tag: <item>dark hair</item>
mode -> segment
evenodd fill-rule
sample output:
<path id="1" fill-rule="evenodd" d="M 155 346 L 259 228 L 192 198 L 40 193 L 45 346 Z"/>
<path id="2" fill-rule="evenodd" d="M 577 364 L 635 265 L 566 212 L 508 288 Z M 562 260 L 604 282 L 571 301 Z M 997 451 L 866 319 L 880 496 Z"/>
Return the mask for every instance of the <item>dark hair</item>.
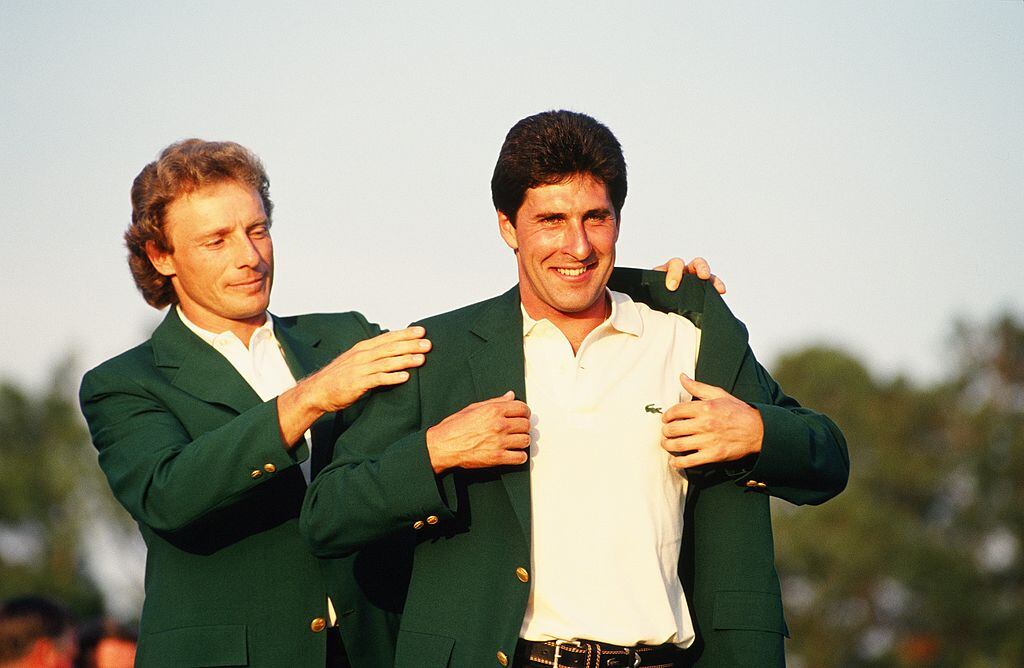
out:
<path id="1" fill-rule="evenodd" d="M 132 221 L 124 236 L 128 252 L 128 262 L 137 287 L 149 305 L 159 309 L 179 301 L 170 280 L 155 270 L 146 254 L 146 244 L 151 241 L 163 252 L 173 252 L 164 230 L 166 209 L 176 199 L 207 186 L 233 181 L 253 189 L 261 198 L 269 226 L 273 207 L 269 194 L 269 180 L 258 156 L 235 142 L 210 142 L 197 139 L 186 139 L 164 148 L 157 160 L 146 165 L 134 180 L 131 191 Z"/>
<path id="2" fill-rule="evenodd" d="M 0 607 L 0 665 L 23 658 L 31 649 L 33 643 L 42 638 L 57 639 L 74 627 L 74 618 L 67 608 L 54 600 L 40 596 L 22 596 L 5 600 Z"/>
<path id="3" fill-rule="evenodd" d="M 495 208 L 504 214 L 513 222 L 528 189 L 542 185 L 561 183 L 577 174 L 588 174 L 605 185 L 618 219 L 625 200 L 627 189 L 626 165 L 619 142 L 607 127 L 592 117 L 581 113 L 564 110 L 543 112 L 520 120 L 509 131 L 501 148 L 491 181 L 492 198 Z"/>

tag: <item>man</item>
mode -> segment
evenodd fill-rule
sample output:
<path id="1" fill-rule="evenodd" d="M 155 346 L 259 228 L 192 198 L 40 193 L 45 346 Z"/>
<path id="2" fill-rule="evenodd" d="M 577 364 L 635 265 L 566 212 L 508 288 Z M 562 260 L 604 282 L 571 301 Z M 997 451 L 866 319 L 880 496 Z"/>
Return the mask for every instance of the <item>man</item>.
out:
<path id="1" fill-rule="evenodd" d="M 267 315 L 274 270 L 269 182 L 259 160 L 240 145 L 189 140 L 169 146 L 137 176 L 132 189 L 132 223 L 125 235 L 133 277 L 147 302 L 155 308 L 172 307 L 149 341 L 98 366 L 82 379 L 81 402 L 101 464 L 116 497 L 137 521 L 148 548 L 146 595 L 141 621 L 137 659 L 140 665 L 203 665 L 315 666 L 351 664 L 360 668 L 386 665 L 391 659 L 389 631 L 402 602 L 383 598 L 371 584 L 395 576 L 406 564 L 398 555 L 368 550 L 357 565 L 354 559 L 325 563 L 344 607 L 330 608 L 319 565 L 299 537 L 297 519 L 308 480 L 330 457 L 335 439 L 356 418 L 359 398 L 371 388 L 404 382 L 431 347 L 420 326 L 385 334 L 356 312 L 279 318 Z M 668 279 L 678 282 L 683 263 L 674 261 Z M 707 275 L 706 263 L 696 260 L 691 268 Z"/>
<path id="2" fill-rule="evenodd" d="M 64 606 L 50 599 L 38 596 L 22 596 L 4 601 L 0 606 L 0 668 L 72 668 L 77 652 L 75 623 L 70 611 Z"/>
<path id="3" fill-rule="evenodd" d="M 744 329 L 710 286 L 687 276 L 677 296 L 661 288 L 658 274 L 612 270 L 626 189 L 625 165 L 618 142 L 607 128 L 584 114 L 560 111 L 524 118 L 507 134 L 491 181 L 501 237 L 516 255 L 519 284 L 504 295 L 423 321 L 433 344 L 430 360 L 406 383 L 374 395 L 359 421 L 340 438 L 332 464 L 310 486 L 301 525 L 316 554 L 331 558 L 369 546 L 413 544 L 414 558 L 394 659 L 396 666 L 682 666 L 782 665 L 786 630 L 774 565 L 768 495 L 800 503 L 820 503 L 841 491 L 849 475 L 845 442 L 833 422 L 788 398 L 752 356 Z M 656 312 L 607 286 L 630 293 L 672 313 Z"/>
<path id="4" fill-rule="evenodd" d="M 269 183 L 259 159 L 237 144 L 188 140 L 169 146 L 136 177 L 132 190 L 132 223 L 125 235 L 134 281 L 151 307 L 172 307 L 148 341 L 108 361 L 85 375 L 79 396 L 102 467 L 117 498 L 137 521 L 148 548 L 146 591 L 137 656 L 139 665 L 216 665 L 317 666 L 345 664 L 323 586 L 320 567 L 302 543 L 296 523 L 311 467 L 329 459 L 334 440 L 354 417 L 353 405 L 369 388 L 402 382 L 430 347 L 421 327 L 383 334 L 356 312 L 278 318 L 267 315 L 274 270 Z M 353 636 L 344 639 L 349 654 L 364 665 L 374 664 L 373 647 Z"/>

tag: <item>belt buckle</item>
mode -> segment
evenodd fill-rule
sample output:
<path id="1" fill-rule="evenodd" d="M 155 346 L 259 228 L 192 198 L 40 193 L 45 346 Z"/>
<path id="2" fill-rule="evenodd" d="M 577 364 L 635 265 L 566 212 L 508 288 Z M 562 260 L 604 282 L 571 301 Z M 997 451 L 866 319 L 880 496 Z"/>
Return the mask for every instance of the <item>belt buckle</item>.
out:
<path id="1" fill-rule="evenodd" d="M 555 651 L 554 651 L 552 668 L 559 668 L 559 662 L 561 655 L 561 646 L 567 644 L 577 647 L 581 647 L 581 642 L 578 640 L 569 640 L 557 639 L 555 642 Z"/>

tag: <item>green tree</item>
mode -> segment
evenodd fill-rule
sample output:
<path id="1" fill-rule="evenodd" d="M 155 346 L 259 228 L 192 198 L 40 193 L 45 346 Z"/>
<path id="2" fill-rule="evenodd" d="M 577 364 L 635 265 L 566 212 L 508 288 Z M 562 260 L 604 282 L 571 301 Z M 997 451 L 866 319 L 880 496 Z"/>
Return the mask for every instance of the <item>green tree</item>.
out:
<path id="1" fill-rule="evenodd" d="M 1024 523 L 1024 328 L 1008 314 L 986 327 L 956 327 L 951 379 L 921 388 L 901 378 L 885 380 L 874 377 L 859 361 L 840 351 L 813 347 L 781 358 L 774 373 L 784 387 L 804 403 L 830 414 L 844 430 L 850 445 L 852 473 L 848 490 L 820 508 L 797 508 L 777 503 L 776 541 L 793 642 L 788 646 L 795 664 L 810 666 L 1024 666 L 1024 573 L 1021 556 Z"/>
<path id="2" fill-rule="evenodd" d="M 62 364 L 43 391 L 34 393 L 9 382 L 0 383 L 0 574 L 0 598 L 31 592 L 47 594 L 61 599 L 83 615 L 97 615 L 104 609 L 101 594 L 85 569 L 82 535 L 95 512 L 108 513 L 113 502 L 97 466 L 96 457 L 73 395 L 74 382 L 69 373 L 70 364 Z"/>

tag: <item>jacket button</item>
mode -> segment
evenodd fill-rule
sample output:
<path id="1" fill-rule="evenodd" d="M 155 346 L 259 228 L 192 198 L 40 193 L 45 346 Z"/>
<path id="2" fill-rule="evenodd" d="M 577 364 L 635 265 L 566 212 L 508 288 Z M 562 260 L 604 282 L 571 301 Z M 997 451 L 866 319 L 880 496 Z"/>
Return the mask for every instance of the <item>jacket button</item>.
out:
<path id="1" fill-rule="evenodd" d="M 498 663 L 502 666 L 508 666 L 509 662 L 507 655 L 503 651 L 498 651 L 496 655 Z"/>
<path id="2" fill-rule="evenodd" d="M 753 488 L 758 486 L 758 482 L 754 480 L 749 480 L 744 484 L 749 488 Z"/>
<path id="3" fill-rule="evenodd" d="M 258 469 L 253 469 L 250 474 L 251 478 L 256 479 L 262 476 L 262 471 Z"/>
<path id="4" fill-rule="evenodd" d="M 761 482 L 757 482 L 756 485 L 756 487 L 762 489 L 767 487 L 766 483 Z"/>
<path id="5" fill-rule="evenodd" d="M 426 518 L 426 523 L 431 525 L 435 525 L 438 523 L 439 519 L 436 515 L 431 515 Z"/>
<path id="6" fill-rule="evenodd" d="M 529 581 L 529 573 L 525 568 L 521 567 L 517 567 L 515 571 L 516 576 L 521 582 L 526 583 Z"/>
<path id="7" fill-rule="evenodd" d="M 263 466 L 263 470 L 268 473 L 273 473 L 277 471 L 276 466 L 272 463 L 268 463 Z"/>
<path id="8" fill-rule="evenodd" d="M 412 526 L 413 526 L 414 530 L 420 530 L 424 528 L 425 524 L 422 520 L 418 520 L 414 522 Z"/>
<path id="9" fill-rule="evenodd" d="M 326 622 L 322 617 L 317 617 L 312 619 L 310 623 L 310 628 L 314 633 L 318 633 L 322 631 L 326 628 Z"/>

